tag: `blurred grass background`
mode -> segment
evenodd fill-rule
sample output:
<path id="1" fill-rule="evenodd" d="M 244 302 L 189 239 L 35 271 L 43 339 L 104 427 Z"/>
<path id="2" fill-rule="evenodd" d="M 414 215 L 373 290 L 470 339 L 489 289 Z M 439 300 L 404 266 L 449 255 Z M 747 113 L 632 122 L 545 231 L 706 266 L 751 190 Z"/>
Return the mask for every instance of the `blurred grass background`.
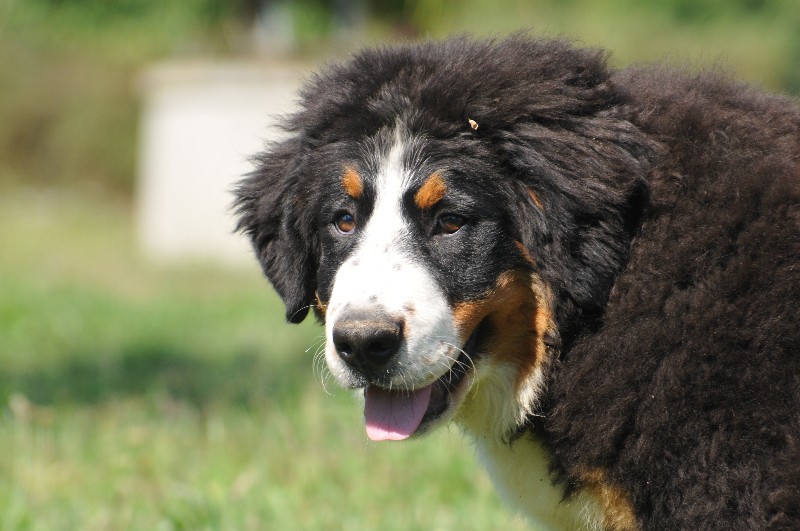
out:
<path id="1" fill-rule="evenodd" d="M 255 267 L 233 269 L 194 263 L 159 266 L 145 261 L 137 250 L 133 214 L 137 148 L 138 74 L 153 60 L 248 57 L 258 54 L 252 38 L 254 22 L 264 5 L 256 0 L 119 0 L 0 0 L 0 449 L 0 529 L 524 529 L 502 507 L 457 430 L 445 430 L 421 441 L 377 446 L 366 443 L 359 409 L 347 394 L 322 385 L 311 360 L 321 342 L 321 328 L 310 322 L 294 328 L 284 324 L 282 307 Z M 290 57 L 314 64 L 341 55 L 362 44 L 466 32 L 498 36 L 525 27 L 538 34 L 569 36 L 583 45 L 608 47 L 613 65 L 663 60 L 693 68 L 719 64 L 743 79 L 781 93 L 800 94 L 800 4 L 795 0 L 664 0 L 659 2 L 568 0 L 365 0 L 359 34 L 344 42 L 336 34 L 334 2 L 298 0 L 286 4 L 294 38 Z"/>

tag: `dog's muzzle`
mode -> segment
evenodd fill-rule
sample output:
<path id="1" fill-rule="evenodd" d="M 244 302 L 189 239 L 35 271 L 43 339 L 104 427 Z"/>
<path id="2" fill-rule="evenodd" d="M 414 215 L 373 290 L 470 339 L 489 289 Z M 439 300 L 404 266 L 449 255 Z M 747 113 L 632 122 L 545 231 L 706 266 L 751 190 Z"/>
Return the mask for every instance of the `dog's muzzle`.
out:
<path id="1" fill-rule="evenodd" d="M 356 372 L 369 382 L 376 383 L 383 382 L 391 371 L 389 369 L 397 354 L 403 341 L 403 332 L 404 324 L 402 320 L 393 318 L 378 308 L 373 310 L 365 309 L 355 312 L 346 312 L 338 318 L 333 328 L 332 335 L 333 344 L 338 355 L 350 369 Z"/>
<path id="2" fill-rule="evenodd" d="M 462 348 L 447 342 L 435 341 L 422 345 L 425 350 L 409 355 L 407 351 L 406 322 L 389 314 L 382 307 L 370 306 L 356 309 L 346 308 L 333 324 L 331 340 L 336 354 L 350 372 L 348 386 L 364 388 L 365 407 L 364 411 L 367 433 L 372 440 L 399 440 L 427 430 L 430 425 L 451 410 L 459 387 L 473 368 L 474 352 L 479 334 L 477 328 Z M 430 360 L 439 360 L 432 365 Z"/>

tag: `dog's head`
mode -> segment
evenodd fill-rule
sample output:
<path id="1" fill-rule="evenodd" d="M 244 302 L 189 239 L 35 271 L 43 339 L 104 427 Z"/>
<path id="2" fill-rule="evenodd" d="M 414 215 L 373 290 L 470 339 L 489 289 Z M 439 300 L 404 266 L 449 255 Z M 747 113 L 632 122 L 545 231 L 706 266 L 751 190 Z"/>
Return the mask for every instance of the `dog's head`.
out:
<path id="1" fill-rule="evenodd" d="M 624 263 L 633 227 L 640 214 L 649 148 L 633 125 L 615 114 L 616 98 L 599 53 L 574 50 L 562 42 L 533 42 L 517 36 L 497 44 L 459 39 L 441 43 L 364 52 L 348 64 L 334 66 L 303 89 L 301 110 L 286 120 L 288 138 L 257 158 L 257 169 L 241 183 L 236 193 L 240 227 L 251 239 L 265 273 L 285 302 L 289 321 L 300 322 L 311 307 L 325 324 L 326 360 L 332 375 L 346 388 L 364 388 L 367 432 L 374 439 L 401 439 L 457 416 L 467 427 L 508 436 L 536 410 L 547 369 L 565 336 L 574 333 L 573 323 L 592 317 L 605 303 L 614 277 Z"/>

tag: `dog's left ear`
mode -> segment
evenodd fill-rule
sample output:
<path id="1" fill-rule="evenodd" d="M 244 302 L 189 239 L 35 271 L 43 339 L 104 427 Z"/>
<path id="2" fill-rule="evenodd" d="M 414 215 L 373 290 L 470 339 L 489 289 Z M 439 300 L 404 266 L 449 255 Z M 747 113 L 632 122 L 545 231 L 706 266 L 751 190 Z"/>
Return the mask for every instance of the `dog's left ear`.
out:
<path id="1" fill-rule="evenodd" d="M 528 138 L 533 140 L 520 147 L 502 139 L 496 144 L 508 167 L 508 172 L 516 176 L 516 217 L 520 227 L 519 239 L 526 250 L 536 260 L 540 273 L 556 291 L 556 295 L 585 315 L 596 315 L 604 308 L 615 279 L 626 263 L 630 245 L 648 203 L 647 176 L 658 147 L 632 125 L 622 120 L 613 121 L 607 117 L 582 116 L 569 121 L 565 119 L 566 126 L 545 126 L 534 123 L 516 125 L 510 139 Z M 580 126 L 593 133 L 587 135 Z"/>
<path id="2" fill-rule="evenodd" d="M 299 211 L 299 205 L 303 204 L 304 186 L 300 164 L 302 148 L 297 140 L 291 139 L 273 146 L 255 159 L 256 168 L 240 182 L 235 191 L 234 209 L 238 219 L 237 230 L 250 238 L 255 252 L 265 274 L 285 304 L 287 321 L 294 323 L 300 323 L 307 315 L 311 304 L 314 290 L 313 235 L 308 212 Z"/>

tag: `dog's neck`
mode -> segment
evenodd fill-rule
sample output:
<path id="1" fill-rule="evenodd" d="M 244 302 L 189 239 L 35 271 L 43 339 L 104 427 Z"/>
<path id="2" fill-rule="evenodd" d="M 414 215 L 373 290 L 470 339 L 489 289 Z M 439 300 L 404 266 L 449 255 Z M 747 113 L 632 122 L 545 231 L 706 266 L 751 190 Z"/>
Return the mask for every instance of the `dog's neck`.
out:
<path id="1" fill-rule="evenodd" d="M 550 471 L 550 456 L 545 446 L 537 440 L 528 432 L 511 442 L 482 434 L 475 434 L 466 429 L 466 433 L 475 441 L 478 457 L 487 470 L 492 482 L 506 503 L 513 509 L 523 514 L 537 529 L 550 530 L 600 530 L 603 517 L 601 507 L 593 497 L 580 494 L 565 500 L 563 489 L 552 481 Z"/>
<path id="2" fill-rule="evenodd" d="M 551 456 L 545 445 L 529 430 L 525 430 L 521 436 L 514 436 L 516 426 L 520 425 L 520 416 L 523 412 L 517 410 L 519 397 L 510 396 L 513 385 L 503 385 L 503 372 L 492 371 L 491 376 L 475 383 L 455 420 L 466 435 L 474 441 L 479 458 L 486 468 L 493 483 L 502 497 L 510 507 L 520 512 L 540 529 L 598 530 L 602 528 L 603 514 L 599 504 L 590 496 L 581 494 L 565 499 L 563 488 L 553 482 L 550 470 Z"/>

